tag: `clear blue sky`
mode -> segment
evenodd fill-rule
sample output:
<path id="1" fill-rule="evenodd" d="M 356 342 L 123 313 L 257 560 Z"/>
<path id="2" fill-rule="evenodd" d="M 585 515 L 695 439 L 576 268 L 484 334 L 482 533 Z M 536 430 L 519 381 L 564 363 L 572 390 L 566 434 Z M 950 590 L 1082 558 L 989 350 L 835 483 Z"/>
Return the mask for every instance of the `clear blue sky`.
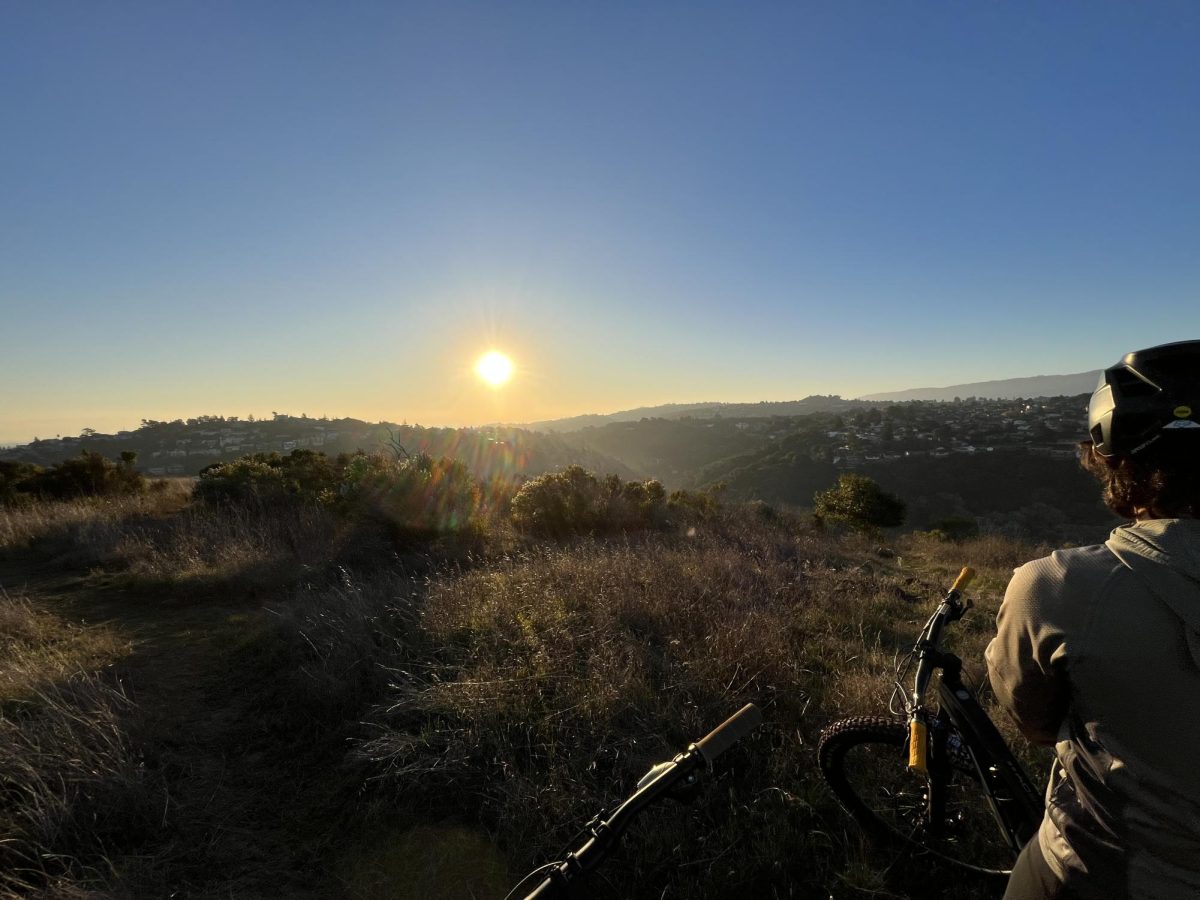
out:
<path id="1" fill-rule="evenodd" d="M 518 421 L 673 401 L 788 399 L 1097 369 L 1137 346 L 1200 336 L 1200 6 L 1193 3 L 837 2 L 815 3 L 67 3 L 48 0 L 0 6 L 0 441 L 135 426 L 140 418 L 286 411 L 447 424 Z M 475 357 L 494 346 L 514 356 L 518 374 L 496 391 L 471 376 Z"/>

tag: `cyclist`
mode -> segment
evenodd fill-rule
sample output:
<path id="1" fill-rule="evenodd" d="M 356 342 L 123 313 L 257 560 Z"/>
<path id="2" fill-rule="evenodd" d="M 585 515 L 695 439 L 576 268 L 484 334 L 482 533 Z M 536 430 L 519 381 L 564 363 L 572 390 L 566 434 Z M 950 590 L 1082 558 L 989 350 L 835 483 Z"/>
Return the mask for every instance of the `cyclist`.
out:
<path id="1" fill-rule="evenodd" d="M 1113 531 L 1107 543 L 1061 551 L 1018 568 L 1007 589 L 986 656 L 993 689 L 1026 736 L 1056 750 L 1041 829 L 1020 854 L 1005 895 L 1006 900 L 1049 898 L 1200 898 L 1200 517 L 1200 340 L 1133 351 L 1104 373 L 1088 407 L 1090 440 L 1081 444 L 1081 464 L 1102 483 L 1106 505 L 1132 522 Z"/>

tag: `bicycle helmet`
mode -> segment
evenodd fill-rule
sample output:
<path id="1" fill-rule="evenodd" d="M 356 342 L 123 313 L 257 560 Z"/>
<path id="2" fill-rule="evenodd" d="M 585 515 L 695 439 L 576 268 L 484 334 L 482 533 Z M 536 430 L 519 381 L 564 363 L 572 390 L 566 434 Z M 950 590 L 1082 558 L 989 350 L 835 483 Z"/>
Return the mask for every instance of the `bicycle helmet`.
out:
<path id="1" fill-rule="evenodd" d="M 1128 353 L 1115 365 L 1104 371 L 1089 404 L 1088 427 L 1095 451 L 1105 457 L 1135 455 L 1166 435 L 1200 437 L 1200 340 L 1167 344 Z"/>

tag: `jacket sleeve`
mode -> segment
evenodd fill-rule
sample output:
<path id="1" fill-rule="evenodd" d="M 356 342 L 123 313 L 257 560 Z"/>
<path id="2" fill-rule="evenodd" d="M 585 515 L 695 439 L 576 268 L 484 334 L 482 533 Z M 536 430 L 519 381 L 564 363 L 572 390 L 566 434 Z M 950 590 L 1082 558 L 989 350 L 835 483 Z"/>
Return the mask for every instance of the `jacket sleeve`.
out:
<path id="1" fill-rule="evenodd" d="M 1066 674 L 1067 659 L 1065 634 L 1061 625 L 1062 577 L 1055 560 L 1051 557 L 1024 565 L 1016 570 L 1009 584 L 997 617 L 997 634 L 987 648 L 985 654 L 992 687 L 1000 704 L 1010 713 L 1025 736 L 1035 743 L 1047 745 L 1055 743 L 1060 724 L 1066 716 L 1069 703 L 1069 687 Z"/>

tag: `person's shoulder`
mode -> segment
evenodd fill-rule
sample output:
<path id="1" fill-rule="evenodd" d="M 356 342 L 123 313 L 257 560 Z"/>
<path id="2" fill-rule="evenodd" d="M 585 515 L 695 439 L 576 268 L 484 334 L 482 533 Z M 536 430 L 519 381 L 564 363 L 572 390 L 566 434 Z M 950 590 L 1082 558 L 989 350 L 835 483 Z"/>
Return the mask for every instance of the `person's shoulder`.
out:
<path id="1" fill-rule="evenodd" d="M 1090 545 L 1056 550 L 1047 556 L 1030 561 L 1016 569 L 1008 587 L 1007 595 L 1023 595 L 1034 603 L 1051 604 L 1078 594 L 1093 594 L 1121 564 L 1104 544 Z"/>
<path id="2" fill-rule="evenodd" d="M 1118 562 L 1112 553 L 1104 543 L 1059 549 L 1054 551 L 1047 556 L 1032 560 L 1014 570 L 1014 574 L 1035 580 L 1049 578 L 1058 580 L 1083 574 L 1090 574 L 1110 571 Z"/>

